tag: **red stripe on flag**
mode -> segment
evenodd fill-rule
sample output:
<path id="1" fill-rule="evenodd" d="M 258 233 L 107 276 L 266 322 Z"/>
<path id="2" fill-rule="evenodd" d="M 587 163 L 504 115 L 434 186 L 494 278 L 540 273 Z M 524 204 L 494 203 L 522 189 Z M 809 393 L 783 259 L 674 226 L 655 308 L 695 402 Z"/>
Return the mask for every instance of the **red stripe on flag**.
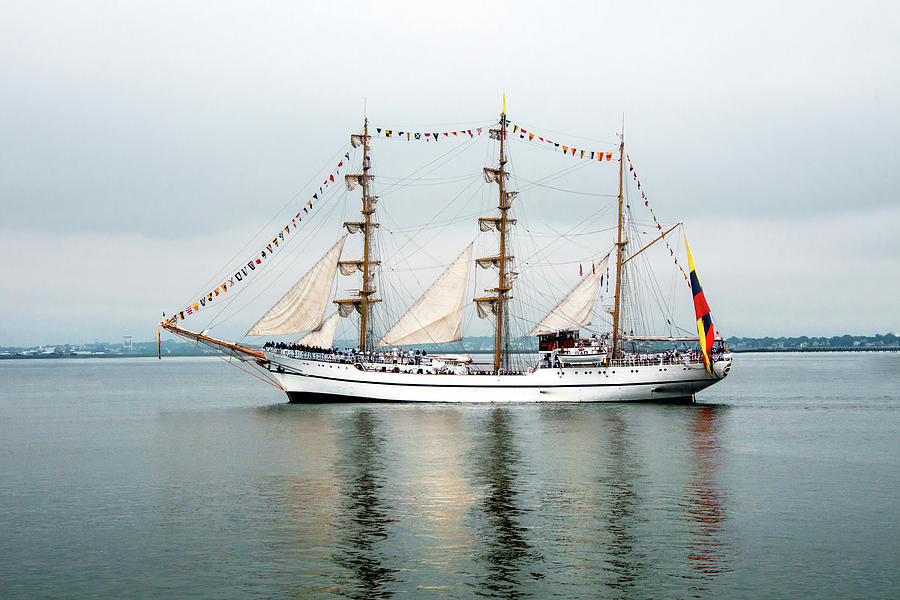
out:
<path id="1" fill-rule="evenodd" d="M 701 291 L 693 296 L 696 318 L 699 319 L 706 315 L 710 312 L 704 293 Z"/>
<path id="2" fill-rule="evenodd" d="M 710 352 L 713 346 L 715 333 L 713 328 L 710 328 L 710 330 L 706 332 L 706 336 L 705 347 L 707 354 Z"/>

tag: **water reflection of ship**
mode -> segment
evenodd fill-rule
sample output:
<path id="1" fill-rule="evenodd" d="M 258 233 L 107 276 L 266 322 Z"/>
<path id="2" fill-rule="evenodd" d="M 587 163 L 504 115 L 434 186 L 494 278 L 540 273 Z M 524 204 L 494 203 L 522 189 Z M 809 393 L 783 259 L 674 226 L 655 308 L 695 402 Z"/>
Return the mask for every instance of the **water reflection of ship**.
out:
<path id="1" fill-rule="evenodd" d="M 447 593 L 460 585 L 459 573 L 469 572 L 470 550 L 476 542 L 467 520 L 477 495 L 465 475 L 469 439 L 461 429 L 462 411 L 442 406 L 417 407 L 410 410 L 399 410 L 391 415 L 391 432 L 386 434 L 390 442 L 390 466 L 398 488 L 394 492 L 400 500 L 398 510 L 403 519 L 402 532 L 404 536 L 415 536 L 417 547 L 417 562 L 430 568 L 428 576 L 415 582 L 417 593 L 437 594 Z"/>
<path id="2" fill-rule="evenodd" d="M 265 423 L 266 432 L 278 431 L 276 441 L 284 445 L 265 449 L 267 460 L 280 455 L 280 473 L 256 479 L 259 499 L 267 504 L 265 513 L 268 517 L 267 547 L 274 555 L 292 560 L 297 559 L 295 576 L 306 584 L 301 590 L 291 583 L 272 595 L 280 597 L 307 597 L 310 593 L 323 595 L 334 588 L 330 570 L 322 565 L 329 563 L 332 553 L 330 548 L 337 543 L 333 507 L 338 496 L 334 470 L 337 449 L 334 443 L 337 437 L 332 416 L 325 411 L 311 410 L 299 411 L 292 405 L 279 404 L 257 408 L 255 412 Z M 315 452 L 304 453 L 302 460 L 297 460 L 297 453 L 308 447 L 316 448 Z"/>
<path id="3" fill-rule="evenodd" d="M 639 473 L 639 465 L 635 465 L 630 446 L 631 437 L 620 409 L 611 407 L 604 414 L 606 425 L 605 429 L 609 434 L 609 474 L 600 481 L 607 489 L 609 509 L 606 529 L 608 533 L 608 542 L 605 548 L 609 556 L 603 561 L 604 571 L 610 576 L 602 583 L 622 594 L 627 594 L 635 585 L 646 565 L 646 556 L 636 549 L 637 538 L 635 530 L 642 520 L 637 514 L 636 508 L 642 499 L 635 490 L 634 482 Z"/>
<path id="4" fill-rule="evenodd" d="M 344 535 L 334 556 L 335 563 L 351 572 L 354 580 L 340 587 L 340 593 L 350 598 L 369 599 L 391 597 L 392 591 L 387 587 L 395 578 L 396 569 L 387 567 L 378 543 L 387 538 L 387 527 L 393 520 L 390 516 L 381 493 L 384 479 L 383 448 L 383 439 L 377 431 L 378 421 L 370 410 L 360 410 L 349 422 L 343 438 L 348 441 L 347 452 L 339 462 L 338 475 L 343 479 L 342 494 L 345 504 L 339 529 Z"/>
<path id="5" fill-rule="evenodd" d="M 707 591 L 706 585 L 716 576 L 729 570 L 724 563 L 726 552 L 721 537 L 722 525 L 727 518 L 722 505 L 722 495 L 716 479 L 720 448 L 717 435 L 719 422 L 718 413 L 723 407 L 709 406 L 697 407 L 695 420 L 691 423 L 692 445 L 696 460 L 695 472 L 689 488 L 688 513 L 694 525 L 692 530 L 693 542 L 688 556 L 694 569 L 698 574 L 700 582 L 695 588 L 696 592 Z"/>
<path id="6" fill-rule="evenodd" d="M 486 488 L 480 507 L 483 514 L 478 516 L 477 521 L 487 523 L 482 532 L 486 549 L 475 559 L 486 564 L 486 572 L 478 583 L 477 594 L 505 598 L 518 598 L 530 595 L 521 588 L 529 580 L 540 579 L 541 575 L 533 572 L 528 568 L 544 560 L 526 538 L 527 529 L 520 523 L 520 517 L 527 511 L 517 504 L 519 477 L 517 469 L 520 459 L 515 443 L 510 413 L 507 408 L 494 408 L 488 420 L 486 433 L 480 437 L 485 441 L 474 449 L 473 477 L 475 485 Z"/>

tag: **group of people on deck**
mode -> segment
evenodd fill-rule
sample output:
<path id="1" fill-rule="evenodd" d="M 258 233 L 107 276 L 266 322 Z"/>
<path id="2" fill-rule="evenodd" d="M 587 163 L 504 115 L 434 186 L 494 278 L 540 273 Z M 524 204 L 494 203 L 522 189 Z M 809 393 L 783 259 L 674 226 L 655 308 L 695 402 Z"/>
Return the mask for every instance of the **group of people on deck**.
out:
<path id="1" fill-rule="evenodd" d="M 628 365 L 665 365 L 703 363 L 703 356 L 699 347 L 688 348 L 686 344 L 682 344 L 681 350 L 677 345 L 668 350 L 656 352 L 644 352 L 623 354 L 619 353 L 613 364 Z M 564 351 L 562 359 L 558 349 L 542 355 L 541 368 L 561 368 L 566 361 Z M 720 345 L 715 345 L 710 352 L 710 358 L 714 363 L 721 358 L 726 350 Z"/>
<path id="2" fill-rule="evenodd" d="M 267 341 L 263 346 L 264 350 L 273 351 L 294 358 L 334 362 L 353 363 L 359 362 L 405 364 L 419 365 L 427 356 L 427 352 L 423 350 L 404 350 L 397 348 L 391 350 L 375 352 L 360 352 L 355 348 L 348 348 L 340 349 L 335 347 L 327 348 L 308 346 L 302 344 Z"/>

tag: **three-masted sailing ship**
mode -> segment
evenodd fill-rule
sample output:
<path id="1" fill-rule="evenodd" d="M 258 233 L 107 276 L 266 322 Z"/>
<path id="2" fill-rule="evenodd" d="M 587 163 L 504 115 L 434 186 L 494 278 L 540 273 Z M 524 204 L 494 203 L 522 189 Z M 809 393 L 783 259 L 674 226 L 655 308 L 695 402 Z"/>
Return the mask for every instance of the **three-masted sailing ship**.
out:
<path id="1" fill-rule="evenodd" d="M 511 364 L 510 305 L 520 266 L 510 251 L 509 237 L 517 221 L 510 214 L 517 192 L 510 190 L 507 149 L 509 123 L 505 110 L 487 133 L 500 146 L 497 163 L 483 168 L 484 182 L 497 185 L 497 213 L 476 218 L 479 231 L 497 233 L 497 252 L 492 255 L 473 258 L 474 243 L 467 245 L 415 303 L 379 337 L 373 317 L 382 301 L 376 279 L 382 262 L 372 246 L 381 224 L 376 221 L 377 196 L 373 194 L 371 164 L 372 139 L 367 118 L 361 133 L 351 135 L 351 146 L 362 149 L 360 172 L 343 176 L 347 191 L 361 190 L 360 220 L 342 222 L 342 236 L 247 332 L 246 336 L 272 337 L 305 334 L 300 340 L 253 345 L 243 341 L 229 342 L 183 327 L 184 310 L 160 324 L 168 331 L 257 370 L 287 394 L 291 402 L 368 401 L 433 402 L 538 402 L 683 401 L 728 375 L 733 359 L 716 333 L 685 237 L 690 274 L 682 273 L 691 286 L 698 335 L 637 336 L 622 325 L 627 308 L 623 291 L 624 274 L 631 260 L 673 231 L 658 225 L 660 235 L 648 244 L 631 252 L 624 221 L 626 157 L 623 134 L 618 143 L 618 188 L 615 241 L 611 248 L 543 318 L 529 326 L 529 339 L 537 338 L 538 353 L 519 355 L 518 364 Z M 418 350 L 425 344 L 445 344 L 462 340 L 462 315 L 471 301 L 479 318 L 492 321 L 493 351 L 487 362 L 476 363 L 465 353 L 443 354 Z M 613 286 L 610 329 L 583 336 L 582 330 L 590 324 L 604 279 Z M 358 343 L 355 348 L 339 350 L 332 347 L 338 321 L 353 317 L 358 323 Z M 473 294 L 467 282 L 472 264 L 496 271 L 496 277 L 482 293 Z M 334 297 L 336 275 L 353 276 L 360 274 L 360 286 L 347 297 Z M 344 245 L 350 235 L 361 235 L 361 255 L 343 259 Z"/>

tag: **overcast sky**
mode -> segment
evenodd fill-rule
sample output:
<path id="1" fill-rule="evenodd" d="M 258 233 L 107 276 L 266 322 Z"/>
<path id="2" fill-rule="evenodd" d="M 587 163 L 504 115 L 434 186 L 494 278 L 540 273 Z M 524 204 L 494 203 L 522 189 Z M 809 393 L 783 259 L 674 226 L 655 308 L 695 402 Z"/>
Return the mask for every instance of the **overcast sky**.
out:
<path id="1" fill-rule="evenodd" d="M 894 2 L 454 2 L 299 2 L 219 3 L 4 2 L 0 24 L 0 235 L 6 255 L 0 278 L 0 346 L 153 338 L 160 312 L 178 309 L 237 249 L 313 179 L 359 125 L 365 100 L 372 121 L 402 125 L 481 122 L 496 118 L 505 89 L 512 119 L 593 139 L 614 140 L 624 112 L 631 154 L 667 215 L 686 222 L 713 314 L 726 336 L 869 334 L 900 331 L 900 170 L 896 140 L 900 139 L 900 5 Z"/>

